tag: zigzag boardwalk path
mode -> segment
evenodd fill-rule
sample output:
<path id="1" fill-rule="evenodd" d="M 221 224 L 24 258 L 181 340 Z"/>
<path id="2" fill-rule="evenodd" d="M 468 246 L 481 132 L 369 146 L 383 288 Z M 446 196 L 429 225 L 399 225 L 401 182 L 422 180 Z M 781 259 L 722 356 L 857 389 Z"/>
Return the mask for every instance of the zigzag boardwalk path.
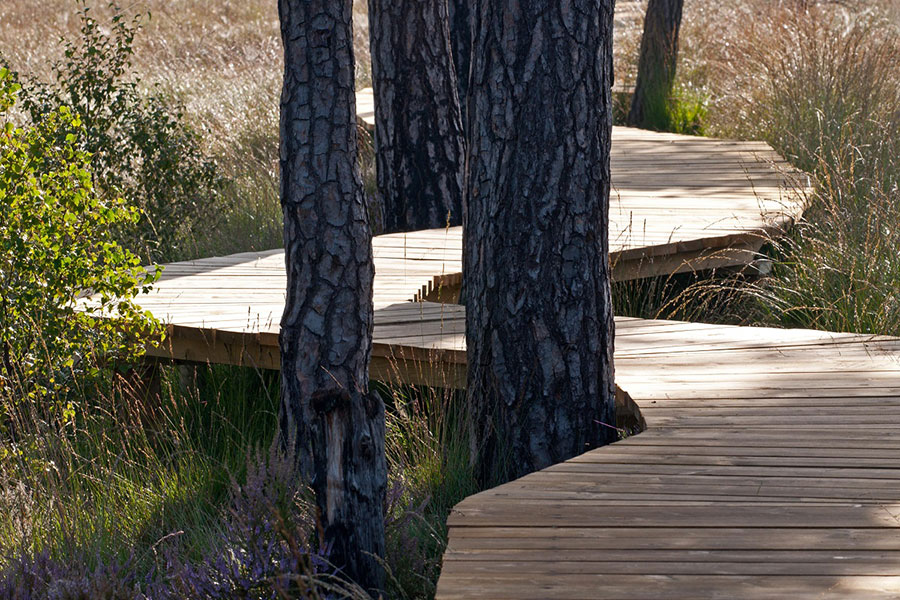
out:
<path id="1" fill-rule="evenodd" d="M 464 500 L 450 515 L 450 541 L 438 590 L 438 598 L 604 598 L 611 599 L 900 598 L 900 340 L 881 337 L 617 318 L 616 381 L 640 406 L 650 426 L 646 432 Z M 803 201 L 790 192 L 805 182 L 763 144 L 702 139 L 617 129 L 613 141 L 612 256 L 615 278 L 628 279 L 664 272 L 751 262 L 766 237 L 802 214 Z M 278 323 L 284 304 L 284 258 L 280 249 L 168 265 L 154 292 L 138 301 L 169 325 L 166 343 L 150 353 L 168 359 L 278 368 Z M 461 246 L 459 228 L 375 237 L 375 327 L 372 378 L 458 387 L 465 381 L 464 307 L 417 300 L 441 298 L 459 281 Z"/>
<path id="2" fill-rule="evenodd" d="M 806 177 L 794 171 L 764 143 L 707 139 L 616 127 L 613 132 L 612 167 L 613 188 L 610 211 L 610 244 L 613 279 L 624 280 L 715 267 L 749 264 L 758 258 L 757 252 L 766 240 L 802 215 Z M 278 323 L 283 309 L 285 287 L 283 250 L 249 252 L 167 265 L 162 278 L 151 295 L 139 298 L 139 303 L 170 326 L 166 346 L 150 352 L 161 357 L 272 368 L 277 362 Z M 389 305 L 414 299 L 452 299 L 461 281 L 461 227 L 377 236 L 374 240 L 376 323 L 387 318 L 379 313 Z M 417 331 L 416 311 L 408 307 L 410 331 Z M 376 356 L 387 349 L 378 345 L 385 329 L 376 327 Z M 358 110 L 365 112 L 365 92 L 360 92 Z M 403 325 L 390 316 L 393 327 Z M 431 343 L 426 335 L 419 345 Z"/>

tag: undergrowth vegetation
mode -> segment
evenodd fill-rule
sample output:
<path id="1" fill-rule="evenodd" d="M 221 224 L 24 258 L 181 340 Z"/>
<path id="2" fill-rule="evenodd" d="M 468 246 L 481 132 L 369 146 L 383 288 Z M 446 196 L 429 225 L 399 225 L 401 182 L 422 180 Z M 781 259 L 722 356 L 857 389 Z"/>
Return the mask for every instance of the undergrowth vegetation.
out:
<path id="1" fill-rule="evenodd" d="M 283 592 L 313 598 L 364 595 L 341 587 L 327 561 L 327 548 L 317 548 L 308 492 L 273 446 L 279 395 L 277 374 L 221 366 L 161 367 L 160 393 L 143 390 L 128 363 L 137 349 L 72 316 L 78 290 L 109 291 L 109 297 L 134 294 L 149 281 L 117 239 L 144 257 L 176 259 L 279 247 L 282 234 L 277 172 L 280 47 L 274 2 L 145 1 L 137 5 L 141 15 L 64 0 L 0 2 L 0 56 L 20 74 L 23 112 L 10 113 L 11 78 L 1 77 L 3 176 L 21 162 L 26 144 L 39 157 L 28 191 L 53 190 L 51 195 L 0 192 L 0 293 L 0 347 L 7 355 L 0 377 L 0 598 L 278 597 Z M 806 218 L 784 238 L 768 239 L 760 258 L 773 261 L 772 273 L 718 271 L 614 284 L 615 306 L 621 315 L 804 327 L 900 335 L 900 48 L 897 12 L 888 4 L 745 0 L 734 3 L 687 3 L 671 122 L 677 132 L 763 139 L 814 179 Z M 387 510 L 389 594 L 398 598 L 431 598 L 446 541 L 446 516 L 454 503 L 478 490 L 469 466 L 464 395 L 439 388 L 379 385 L 388 407 L 388 449 L 391 472 Z M 616 77 L 627 85 L 639 43 L 639 21 L 617 30 Z M 358 88 L 369 84 L 365 1 L 355 3 Z M 47 275 L 60 264 L 82 269 L 79 259 L 101 256 L 102 271 L 80 270 L 78 280 Z M 363 171 L 373 180 L 372 140 L 361 130 Z M 95 225 L 90 244 L 72 228 L 74 211 Z M 125 305 L 114 307 L 148 332 L 155 326 Z M 49 251 L 36 256 L 21 231 Z M 33 279 L 17 281 L 27 263 Z M 48 195 L 68 202 L 40 203 Z M 53 402 L 25 401 L 36 394 Z"/>
<path id="2" fill-rule="evenodd" d="M 216 163 L 216 175 L 224 180 L 224 186 L 213 188 L 217 195 L 212 214 L 216 226 L 202 218 L 180 226 L 195 238 L 177 238 L 174 249 L 147 240 L 162 259 L 175 260 L 279 247 L 282 242 L 282 217 L 278 199 L 278 115 L 282 73 L 282 56 L 276 3 L 260 0 L 241 2 L 211 3 L 198 1 L 142 0 L 136 3 L 108 4 L 106 0 L 5 0 L 0 3 L 0 57 L 30 81 L 54 82 L 53 65 L 65 60 L 65 41 L 80 44 L 82 24 L 78 8 L 86 5 L 99 26 L 98 34 L 116 39 L 112 20 L 119 6 L 126 7 L 123 24 L 133 29 L 133 17 L 140 17 L 128 58 L 128 76 L 120 79 L 119 87 L 134 85 L 145 103 L 156 97 L 153 107 L 163 107 L 169 116 L 181 115 L 180 123 L 197 136 L 190 154 Z M 370 85 L 366 0 L 354 0 L 354 38 L 357 63 L 357 88 Z M 375 169 L 373 160 L 363 171 Z"/>

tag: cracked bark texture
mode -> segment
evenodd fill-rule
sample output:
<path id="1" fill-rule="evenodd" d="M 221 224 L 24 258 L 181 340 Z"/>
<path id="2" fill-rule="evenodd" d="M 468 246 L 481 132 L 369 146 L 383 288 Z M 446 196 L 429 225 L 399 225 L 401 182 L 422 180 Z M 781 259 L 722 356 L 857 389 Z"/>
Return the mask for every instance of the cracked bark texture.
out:
<path id="1" fill-rule="evenodd" d="M 385 232 L 407 231 L 461 224 L 464 159 L 464 138 L 451 51 L 447 0 L 369 0 L 370 41 L 376 114 L 375 139 L 378 196 L 383 210 L 382 224 Z"/>
<path id="2" fill-rule="evenodd" d="M 372 289 L 374 272 L 370 231 L 357 162 L 357 140 L 350 0 L 278 0 L 285 57 L 284 83 L 281 102 L 281 189 L 287 281 L 286 307 L 281 322 L 280 344 L 282 369 L 281 432 L 284 440 L 297 451 L 301 474 L 310 481 L 316 496 L 322 528 L 321 542 L 331 547 L 330 559 L 347 576 L 371 591 L 382 589 L 383 570 L 375 556 L 384 556 L 383 506 L 386 486 L 386 463 L 384 449 L 384 407 L 379 397 L 368 392 L 368 365 L 371 351 L 373 318 Z"/>
<path id="3" fill-rule="evenodd" d="M 524 475 L 615 440 L 614 430 L 600 423 L 614 425 L 613 318 L 609 282 L 608 244 L 609 156 L 611 133 L 612 35 L 613 2 L 592 0 L 481 0 L 474 11 L 470 120 L 464 232 L 464 268 L 467 314 L 468 391 L 473 410 L 473 458 L 483 483 L 494 483 Z"/>
<path id="4" fill-rule="evenodd" d="M 672 93 L 676 71 L 679 30 L 682 16 L 683 0 L 649 0 L 644 22 L 637 78 L 627 123 L 632 126 L 661 130 L 667 129 L 669 125 L 668 107 Z"/>
<path id="5" fill-rule="evenodd" d="M 449 4 L 450 39 L 455 70 L 457 77 L 457 86 L 464 132 L 467 130 L 467 96 L 470 68 L 472 38 L 470 20 L 471 0 L 448 0 Z"/>

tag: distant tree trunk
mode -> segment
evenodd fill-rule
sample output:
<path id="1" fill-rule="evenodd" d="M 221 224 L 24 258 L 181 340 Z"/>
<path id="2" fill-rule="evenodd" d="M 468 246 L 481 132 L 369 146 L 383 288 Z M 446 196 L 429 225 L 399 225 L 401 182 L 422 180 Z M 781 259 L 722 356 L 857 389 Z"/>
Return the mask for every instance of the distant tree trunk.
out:
<path id="1" fill-rule="evenodd" d="M 467 320 L 468 393 L 472 403 L 474 457 L 484 483 L 518 477 L 615 440 L 614 426 L 613 319 L 609 282 L 608 245 L 609 155 L 611 134 L 612 0 L 574 0 L 550 7 L 544 0 L 480 0 L 475 14 L 470 103 L 472 129 L 469 138 L 464 255 Z"/>
<path id="2" fill-rule="evenodd" d="M 455 70 L 457 77 L 457 86 L 464 132 L 467 128 L 467 96 L 471 55 L 471 47 L 472 39 L 470 23 L 471 12 L 470 7 L 472 0 L 449 0 L 450 38 Z"/>
<path id="3" fill-rule="evenodd" d="M 376 557 L 384 557 L 383 507 L 386 485 L 386 462 L 384 450 L 384 407 L 377 395 L 368 394 L 368 365 L 371 351 L 373 318 L 373 266 L 371 238 L 357 162 L 357 134 L 355 108 L 353 39 L 351 32 L 351 0 L 278 0 L 285 57 L 285 68 L 281 107 L 281 188 L 287 280 L 287 294 L 280 335 L 282 371 L 281 434 L 297 450 L 299 465 L 314 489 L 323 529 L 323 543 L 331 547 L 330 560 L 350 578 L 370 590 L 382 589 L 383 571 Z"/>
<path id="4" fill-rule="evenodd" d="M 461 116 L 451 52 L 447 0 L 430 1 L 410 0 L 369 0 L 369 10 L 373 83 L 376 113 L 375 140 L 378 193 L 384 211 L 383 223 L 385 232 L 407 231 L 461 224 L 464 142 Z"/>
<path id="5" fill-rule="evenodd" d="M 627 119 L 628 125 L 651 129 L 664 130 L 669 127 L 669 104 L 673 89 L 676 71 L 679 32 L 682 15 L 683 0 L 650 0 L 645 17 L 637 79 L 631 106 Z"/>

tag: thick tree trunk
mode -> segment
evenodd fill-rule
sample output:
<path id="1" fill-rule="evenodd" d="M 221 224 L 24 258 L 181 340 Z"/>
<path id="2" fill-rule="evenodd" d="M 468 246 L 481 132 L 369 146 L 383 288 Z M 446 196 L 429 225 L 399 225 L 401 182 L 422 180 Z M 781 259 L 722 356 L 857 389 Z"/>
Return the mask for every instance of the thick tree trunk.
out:
<path id="1" fill-rule="evenodd" d="M 383 573 L 377 558 L 384 555 L 383 505 L 386 486 L 386 463 L 384 451 L 384 411 L 381 399 L 368 393 L 368 372 L 373 321 L 372 289 L 373 273 L 371 238 L 358 167 L 350 0 L 278 0 L 285 57 L 285 71 L 281 107 L 281 195 L 285 226 L 287 297 L 281 324 L 282 397 L 281 428 L 285 440 L 296 449 L 303 475 L 311 480 L 320 514 L 324 543 L 331 548 L 330 560 L 349 577 L 368 589 L 381 589 Z"/>
<path id="2" fill-rule="evenodd" d="M 369 12 L 373 79 L 376 113 L 375 140 L 378 193 L 383 210 L 383 225 L 386 232 L 407 231 L 461 224 L 464 141 L 455 73 L 451 56 L 447 1 L 369 0 Z"/>
<path id="3" fill-rule="evenodd" d="M 613 339 L 613 318 L 609 282 L 608 245 L 609 154 L 611 133 L 612 35 L 613 0 L 574 0 L 549 4 L 542 0 L 481 0 L 474 17 L 468 165 L 464 233 L 464 272 L 467 300 L 468 391 L 473 405 L 473 455 L 485 483 L 521 476 L 614 440 Z"/>
<path id="4" fill-rule="evenodd" d="M 662 130 L 669 129 L 669 104 L 672 93 L 676 71 L 679 30 L 682 16 L 683 0 L 650 0 L 645 17 L 637 79 L 631 107 L 627 119 L 629 125 L 644 128 Z"/>
<path id="5" fill-rule="evenodd" d="M 450 30 L 450 36 L 454 65 L 457 78 L 457 87 L 461 110 L 464 132 L 467 127 L 467 97 L 470 69 L 472 35 L 470 21 L 472 0 L 448 0 L 449 4 Z"/>

